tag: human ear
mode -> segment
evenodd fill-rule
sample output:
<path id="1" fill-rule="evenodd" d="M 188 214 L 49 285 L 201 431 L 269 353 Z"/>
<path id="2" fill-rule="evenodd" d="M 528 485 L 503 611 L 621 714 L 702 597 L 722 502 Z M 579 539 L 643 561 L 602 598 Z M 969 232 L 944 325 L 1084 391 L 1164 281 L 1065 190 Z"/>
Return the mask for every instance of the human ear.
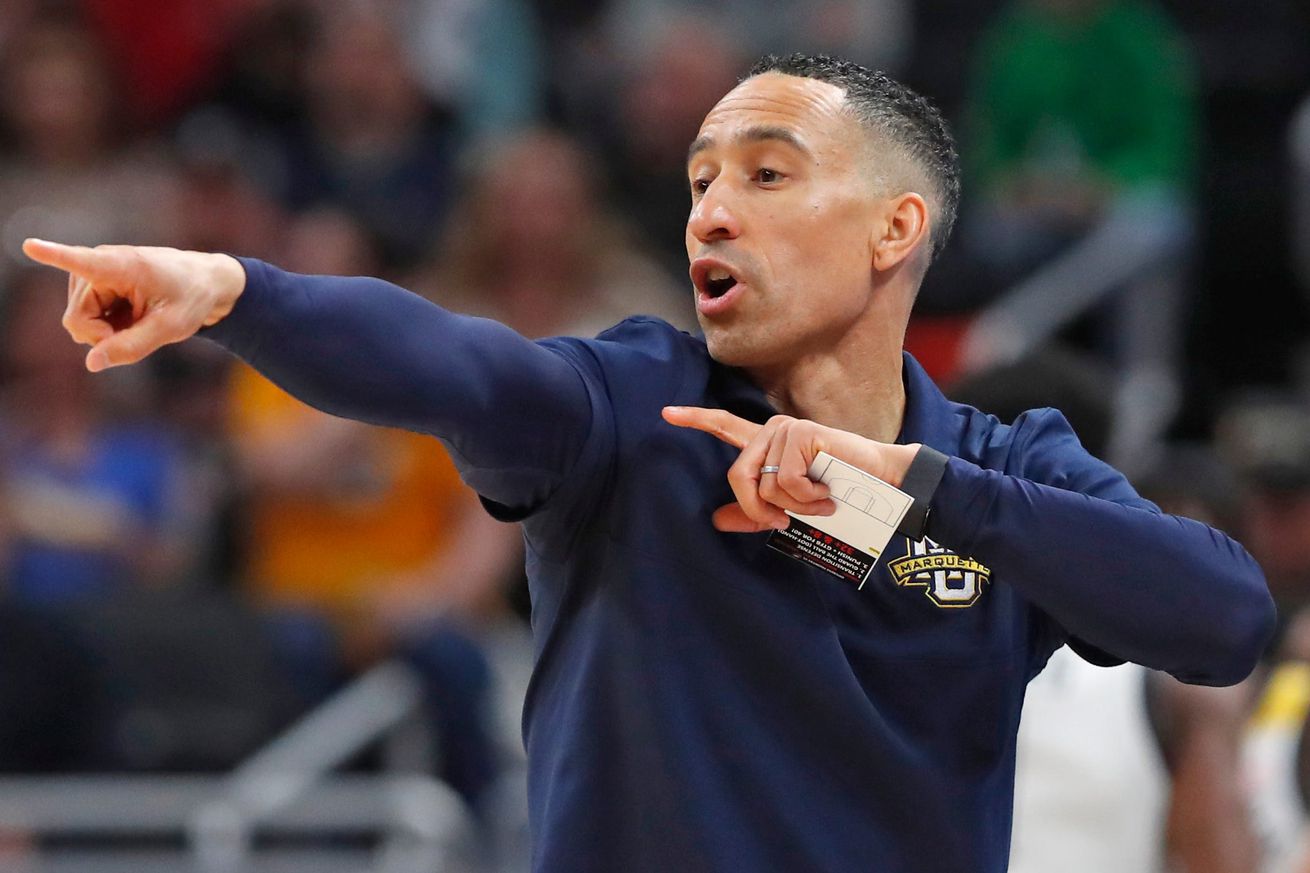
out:
<path id="1" fill-rule="evenodd" d="M 875 270 L 886 271 L 905 261 L 922 246 L 929 243 L 929 216 L 927 204 L 921 194 L 908 192 L 888 200 L 884 221 L 880 226 L 883 235 L 874 241 L 872 266 Z"/>

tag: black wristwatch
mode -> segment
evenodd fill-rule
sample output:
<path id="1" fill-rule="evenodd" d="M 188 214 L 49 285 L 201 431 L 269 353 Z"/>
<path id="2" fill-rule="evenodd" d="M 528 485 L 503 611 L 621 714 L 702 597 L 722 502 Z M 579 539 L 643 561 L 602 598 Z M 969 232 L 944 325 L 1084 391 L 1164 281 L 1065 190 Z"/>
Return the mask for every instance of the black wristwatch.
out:
<path id="1" fill-rule="evenodd" d="M 922 540 L 926 534 L 931 500 L 945 472 L 948 456 L 923 444 L 916 454 L 899 487 L 901 491 L 912 497 L 913 502 L 896 530 L 915 541 Z"/>

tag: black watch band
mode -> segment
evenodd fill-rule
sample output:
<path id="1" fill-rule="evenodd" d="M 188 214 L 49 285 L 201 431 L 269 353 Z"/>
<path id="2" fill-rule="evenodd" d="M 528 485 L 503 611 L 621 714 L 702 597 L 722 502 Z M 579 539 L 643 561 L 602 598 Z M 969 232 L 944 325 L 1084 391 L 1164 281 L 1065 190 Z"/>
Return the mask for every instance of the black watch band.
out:
<path id="1" fill-rule="evenodd" d="M 945 472 L 948 456 L 923 444 L 916 454 L 900 485 L 900 490 L 914 499 L 897 529 L 901 533 L 916 541 L 922 540 L 926 532 L 931 500 Z"/>

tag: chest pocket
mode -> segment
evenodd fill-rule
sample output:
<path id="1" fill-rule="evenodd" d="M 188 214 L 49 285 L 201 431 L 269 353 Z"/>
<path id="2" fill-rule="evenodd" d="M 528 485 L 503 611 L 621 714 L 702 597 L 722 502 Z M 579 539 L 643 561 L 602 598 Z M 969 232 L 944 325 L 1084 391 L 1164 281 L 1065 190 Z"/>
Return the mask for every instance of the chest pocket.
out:
<path id="1" fill-rule="evenodd" d="M 966 556 L 960 556 L 928 540 L 916 542 L 898 534 L 892 541 L 862 589 L 816 570 L 811 571 L 825 578 L 815 580 L 848 657 L 895 659 L 927 658 L 937 661 L 974 662 L 1008 660 L 1025 654 L 1028 643 L 1027 612 L 1022 601 L 1009 588 L 995 585 L 989 569 Z"/>

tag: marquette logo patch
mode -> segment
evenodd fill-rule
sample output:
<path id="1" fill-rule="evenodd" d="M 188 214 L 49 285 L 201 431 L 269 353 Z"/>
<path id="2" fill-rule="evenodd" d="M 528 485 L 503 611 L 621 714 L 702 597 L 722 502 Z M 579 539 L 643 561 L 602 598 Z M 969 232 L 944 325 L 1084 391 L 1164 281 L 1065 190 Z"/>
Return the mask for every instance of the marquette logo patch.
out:
<path id="1" fill-rule="evenodd" d="M 950 608 L 968 607 L 974 604 L 981 594 L 983 585 L 990 581 L 990 570 L 973 559 L 960 556 L 940 546 L 930 539 L 915 541 L 907 539 L 908 548 L 906 556 L 888 562 L 887 568 L 899 586 L 924 587 L 926 595 L 939 607 Z"/>

